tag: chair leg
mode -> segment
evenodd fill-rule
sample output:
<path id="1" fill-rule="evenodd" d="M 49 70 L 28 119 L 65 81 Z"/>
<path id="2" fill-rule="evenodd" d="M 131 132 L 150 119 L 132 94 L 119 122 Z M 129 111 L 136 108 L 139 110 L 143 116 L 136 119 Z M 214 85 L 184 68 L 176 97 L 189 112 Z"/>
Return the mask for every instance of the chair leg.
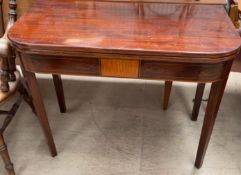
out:
<path id="1" fill-rule="evenodd" d="M 9 109 L 11 110 L 7 112 L 7 115 L 4 121 L 3 120 L 3 125 L 1 129 L 0 127 L 0 133 L 3 133 L 14 117 L 20 105 L 22 100 L 22 96 L 21 95 L 13 105 L 11 109 Z"/>
<path id="2" fill-rule="evenodd" d="M 198 83 L 196 91 L 196 93 L 194 101 L 194 105 L 193 107 L 191 119 L 192 121 L 196 121 L 198 117 L 201 104 L 202 100 L 205 87 L 205 83 Z"/>
<path id="3" fill-rule="evenodd" d="M 66 111 L 66 106 L 64 94 L 63 86 L 62 82 L 61 77 L 60 75 L 53 75 L 55 74 L 52 75 L 54 84 L 57 97 L 60 110 L 61 113 L 65 113 Z"/>
<path id="4" fill-rule="evenodd" d="M 3 135 L 1 133 L 0 136 L 0 154 L 2 158 L 5 165 L 6 170 L 7 170 L 9 175 L 15 175 L 15 173 L 13 165 L 10 159 L 9 153 L 8 152 L 7 147 L 4 141 Z"/>
<path id="5" fill-rule="evenodd" d="M 163 106 L 163 110 L 167 110 L 169 102 L 170 95 L 172 87 L 172 83 L 174 82 L 171 81 L 165 81 L 164 93 Z"/>

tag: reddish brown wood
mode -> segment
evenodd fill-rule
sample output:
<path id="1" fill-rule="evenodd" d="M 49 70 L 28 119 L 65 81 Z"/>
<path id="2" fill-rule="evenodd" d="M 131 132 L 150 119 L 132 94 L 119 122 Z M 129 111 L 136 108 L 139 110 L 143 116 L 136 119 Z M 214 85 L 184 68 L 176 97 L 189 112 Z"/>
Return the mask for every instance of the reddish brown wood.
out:
<path id="1" fill-rule="evenodd" d="M 26 53 L 52 54 L 65 55 L 78 55 L 91 53 L 95 53 L 103 58 L 104 54 L 120 54 L 119 57 L 123 55 L 133 55 L 141 57 L 144 55 L 150 59 L 155 56 L 160 60 L 169 60 L 171 56 L 176 58 L 171 59 L 173 61 L 191 61 L 187 58 L 192 56 L 192 62 L 218 62 L 221 60 L 229 59 L 226 56 L 235 54 L 239 46 L 240 42 L 237 38 L 238 34 L 236 33 L 231 21 L 227 15 L 223 6 L 213 6 L 186 4 L 171 4 L 124 2 L 102 2 L 66 0 L 37 0 L 35 4 L 25 16 L 19 20 L 9 33 L 9 38 L 17 48 Z M 56 7 L 53 11 L 43 7 L 53 7 Z"/>
<path id="2" fill-rule="evenodd" d="M 165 81 L 164 93 L 163 104 L 163 110 L 166 110 L 168 107 L 170 95 L 171 94 L 172 84 L 174 82 L 170 81 Z"/>
<path id="3" fill-rule="evenodd" d="M 41 121 L 47 137 L 50 142 L 50 147 L 55 148 L 53 142 L 44 107 L 35 76 L 36 72 L 59 74 L 84 75 L 88 75 L 101 76 L 101 59 L 110 60 L 132 60 L 140 62 L 139 73 L 139 78 L 152 79 L 157 79 L 169 81 L 177 80 L 182 81 L 190 81 L 202 83 L 209 82 L 213 82 L 213 91 L 217 94 L 222 94 L 224 89 L 223 80 L 228 78 L 231 65 L 239 49 L 241 42 L 238 38 L 238 35 L 222 6 L 209 6 L 186 4 L 167 4 L 132 2 L 127 3 L 121 2 L 102 2 L 66 0 L 38 0 L 33 8 L 16 23 L 9 33 L 9 37 L 15 47 L 20 52 L 22 64 L 27 73 L 27 77 L 36 111 Z M 216 115 L 213 111 L 213 107 L 217 112 L 221 96 L 210 95 L 210 100 L 208 109 L 206 115 L 198 152 L 197 157 L 196 166 L 200 168 L 210 137 Z M 109 76 L 116 76 L 118 70 L 112 72 Z M 128 67 L 124 71 L 132 69 Z"/>
<path id="4" fill-rule="evenodd" d="M 59 107 L 60 107 L 60 111 L 61 113 L 65 113 L 66 111 L 66 106 L 64 94 L 63 86 L 62 82 L 61 77 L 60 75 L 52 75 L 55 88 L 58 101 Z"/>
<path id="5" fill-rule="evenodd" d="M 23 55 L 24 57 L 25 69 L 32 72 L 35 71 L 43 73 L 49 72 L 50 69 L 53 75 L 54 74 L 70 74 L 68 75 L 76 74 L 77 71 L 79 76 L 80 75 L 91 75 L 96 76 L 100 75 L 100 60 L 96 58 L 74 57 L 53 56 L 30 55 Z M 66 67 L 68 67 L 71 69 L 66 69 Z"/>
<path id="6" fill-rule="evenodd" d="M 53 138 L 50 126 L 47 118 L 45 109 L 43 101 L 40 93 L 38 84 L 34 73 L 29 72 L 25 71 L 26 80 L 27 80 L 30 92 L 32 96 L 32 98 L 36 113 L 40 121 L 40 123 L 44 132 L 45 135 L 48 142 L 49 148 L 51 153 L 53 157 L 57 155 L 57 153 Z"/>
<path id="7" fill-rule="evenodd" d="M 198 117 L 199 112 L 201 103 L 202 102 L 202 98 L 205 87 L 205 85 L 203 84 L 197 86 L 195 99 L 192 113 L 192 117 L 191 117 L 193 121 L 196 121 Z M 238 25 L 239 27 L 238 11 L 237 7 L 231 5 L 235 5 L 235 2 L 232 0 L 227 0 L 227 12 L 232 21 L 236 28 L 239 28 Z M 239 52 L 238 58 L 235 59 L 232 67 L 232 71 L 237 72 L 241 72 L 241 63 L 240 58 L 241 60 L 241 55 Z M 240 36 L 240 32 L 239 30 L 239 34 Z"/>
<path id="8" fill-rule="evenodd" d="M 168 61 L 170 62 L 158 61 L 141 61 L 141 65 L 140 76 L 141 78 L 154 79 L 176 80 L 183 81 L 189 81 L 193 82 L 197 81 L 202 82 L 208 82 L 217 81 L 221 79 L 225 76 L 226 76 L 229 70 L 229 66 L 227 66 L 227 62 L 221 62 L 217 64 L 199 63 L 192 63 L 174 62 Z"/>
<path id="9" fill-rule="evenodd" d="M 15 173 L 13 165 L 10 159 L 9 153 L 8 152 L 7 145 L 6 145 L 2 134 L 0 132 L 0 154 L 2 158 L 5 165 L 6 170 L 8 171 L 9 175 L 15 175 Z"/>
<path id="10" fill-rule="evenodd" d="M 199 112 L 201 104 L 204 91 L 205 87 L 205 83 L 199 83 L 197 86 L 196 94 L 195 96 L 193 108 L 192 113 L 192 117 L 190 118 L 194 121 L 196 121 L 198 117 Z"/>
<path id="11" fill-rule="evenodd" d="M 199 168 L 202 166 L 205 154 L 211 137 L 212 131 L 214 126 L 218 111 L 221 101 L 225 88 L 227 80 L 227 79 L 221 81 L 213 83 L 211 89 L 207 106 L 201 135 L 198 148 L 195 164 L 196 167 Z"/>

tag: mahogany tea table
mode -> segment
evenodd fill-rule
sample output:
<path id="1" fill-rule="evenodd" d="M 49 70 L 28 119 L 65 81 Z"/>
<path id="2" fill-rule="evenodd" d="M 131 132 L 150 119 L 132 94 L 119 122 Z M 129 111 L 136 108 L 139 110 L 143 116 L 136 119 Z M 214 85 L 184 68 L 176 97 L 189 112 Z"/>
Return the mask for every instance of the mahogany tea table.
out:
<path id="1" fill-rule="evenodd" d="M 57 153 L 43 102 L 35 73 L 81 75 L 127 78 L 154 79 L 169 81 L 182 81 L 204 83 L 212 83 L 212 85 L 195 162 L 196 167 L 201 168 L 217 115 L 232 63 L 238 52 L 241 43 L 237 33 L 222 5 L 178 4 L 171 4 L 148 2 L 111 2 L 68 0 L 37 0 L 34 6 L 16 22 L 9 32 L 8 36 L 19 55 L 29 87 L 36 110 L 46 136 L 52 155 L 56 155 Z"/>

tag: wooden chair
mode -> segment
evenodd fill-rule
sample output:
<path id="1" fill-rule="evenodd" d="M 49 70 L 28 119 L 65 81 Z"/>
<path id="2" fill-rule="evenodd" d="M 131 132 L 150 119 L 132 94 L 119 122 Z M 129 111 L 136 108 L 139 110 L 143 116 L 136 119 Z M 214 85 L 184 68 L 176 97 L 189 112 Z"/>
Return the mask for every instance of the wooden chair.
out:
<path id="1" fill-rule="evenodd" d="M 35 113 L 34 107 L 32 103 L 31 97 L 28 92 L 28 87 L 25 83 L 24 79 L 21 79 L 21 76 L 19 72 L 16 68 L 15 61 L 16 56 L 7 37 L 8 30 L 14 23 L 17 19 L 17 11 L 16 13 L 17 5 L 16 0 L 9 0 L 9 5 L 8 22 L 5 33 L 4 32 L 4 25 L 2 3 L 4 1 L 0 0 L 0 34 L 4 34 L 0 40 L 0 99 L 0 105 L 4 104 L 7 101 L 12 97 L 18 92 L 19 96 L 16 101 L 12 106 L 10 110 L 0 110 L 0 116 L 5 115 L 6 117 L 3 122 L 2 126 L 0 129 L 0 154 L 5 164 L 5 167 L 9 174 L 10 175 L 15 175 L 14 168 L 10 158 L 6 144 L 4 140 L 3 134 L 7 127 L 9 125 L 17 111 L 20 105 L 22 100 L 25 100 L 31 107 L 33 112 Z M 60 109 L 61 112 L 65 112 L 66 110 L 62 83 L 60 75 L 53 75 L 53 78 Z"/>
<path id="2" fill-rule="evenodd" d="M 15 174 L 12 162 L 11 162 L 7 147 L 4 140 L 3 134 L 7 127 L 10 123 L 15 115 L 19 107 L 21 102 L 23 99 L 29 104 L 33 111 L 34 113 L 34 109 L 32 104 L 31 99 L 28 94 L 26 90 L 21 81 L 21 77 L 19 71 L 14 71 L 16 79 L 17 80 L 9 82 L 9 90 L 8 92 L 4 92 L 0 91 L 0 105 L 1 105 L 7 101 L 17 93 L 15 92 L 19 92 L 19 96 L 16 101 L 12 106 L 10 110 L 0 110 L 1 118 L 3 114 L 5 116 L 6 116 L 1 128 L 0 129 L 0 154 L 2 158 L 4 163 L 5 163 L 5 167 L 9 174 L 9 175 L 13 175 Z"/>
<path id="3" fill-rule="evenodd" d="M 192 113 L 191 120 L 196 121 L 198 117 L 201 104 L 205 87 L 205 83 L 198 83 L 194 100 L 194 103 Z M 237 4 L 232 0 L 227 0 L 227 4 L 226 9 L 234 25 L 238 28 L 240 27 L 239 20 L 239 15 L 238 17 L 239 12 Z M 170 95 L 173 81 L 166 81 L 165 84 L 164 96 L 163 109 L 166 110 L 168 106 Z M 240 60 L 238 64 L 240 64 L 241 65 L 240 63 L 241 62 Z M 240 54 L 239 56 L 241 56 Z M 240 65 L 240 69 L 241 67 Z M 241 70 L 240 71 L 241 73 Z"/>

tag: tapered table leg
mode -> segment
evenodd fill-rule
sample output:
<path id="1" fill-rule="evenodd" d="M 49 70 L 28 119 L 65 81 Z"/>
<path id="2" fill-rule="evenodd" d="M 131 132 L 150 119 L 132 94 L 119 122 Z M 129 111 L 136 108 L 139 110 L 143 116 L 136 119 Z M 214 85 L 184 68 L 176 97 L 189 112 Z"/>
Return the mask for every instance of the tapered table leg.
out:
<path id="1" fill-rule="evenodd" d="M 196 158 L 195 165 L 197 168 L 201 168 L 204 158 L 210 139 L 213 129 L 214 125 L 217 115 L 218 111 L 221 101 L 224 91 L 226 85 L 227 79 L 220 81 L 212 84 L 208 102 L 205 115 L 204 121 L 203 125 L 200 139 L 197 153 Z"/>
<path id="2" fill-rule="evenodd" d="M 44 105 L 40 92 L 38 84 L 34 73 L 29 72 L 25 71 L 25 74 L 30 92 L 32 97 L 33 102 L 36 113 L 39 119 L 43 130 L 47 140 L 50 151 L 53 157 L 57 155 L 57 153 L 51 130 L 46 113 Z"/>
<path id="3" fill-rule="evenodd" d="M 0 136 L 0 154 L 2 158 L 5 165 L 6 170 L 8 171 L 9 175 L 15 175 L 15 173 L 13 165 L 10 159 L 9 153 L 8 152 L 7 147 L 6 145 L 3 137 L 1 133 Z"/>
<path id="4" fill-rule="evenodd" d="M 170 95 L 172 87 L 172 83 L 174 82 L 171 81 L 165 81 L 164 93 L 163 106 L 163 110 L 166 110 L 168 107 Z"/>
<path id="5" fill-rule="evenodd" d="M 53 75 L 55 74 L 52 75 L 54 84 L 57 97 L 59 106 L 60 107 L 60 111 L 61 113 L 65 113 L 66 111 L 66 106 L 64 94 L 63 86 L 62 82 L 61 77 L 60 75 Z"/>
<path id="6" fill-rule="evenodd" d="M 194 98 L 194 103 L 193 107 L 191 120 L 196 121 L 198 117 L 201 104 L 202 100 L 205 87 L 205 83 L 198 83 L 196 91 L 195 100 Z"/>

